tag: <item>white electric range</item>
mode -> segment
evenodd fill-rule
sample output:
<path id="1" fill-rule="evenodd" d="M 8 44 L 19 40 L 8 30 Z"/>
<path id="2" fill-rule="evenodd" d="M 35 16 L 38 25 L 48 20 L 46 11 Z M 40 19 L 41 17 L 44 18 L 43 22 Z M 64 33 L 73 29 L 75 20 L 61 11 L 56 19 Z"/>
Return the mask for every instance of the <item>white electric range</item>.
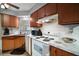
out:
<path id="1" fill-rule="evenodd" d="M 43 40 L 45 38 L 40 38 L 38 39 L 36 38 L 32 38 L 32 56 L 49 56 L 49 45 L 39 41 L 39 40 Z"/>

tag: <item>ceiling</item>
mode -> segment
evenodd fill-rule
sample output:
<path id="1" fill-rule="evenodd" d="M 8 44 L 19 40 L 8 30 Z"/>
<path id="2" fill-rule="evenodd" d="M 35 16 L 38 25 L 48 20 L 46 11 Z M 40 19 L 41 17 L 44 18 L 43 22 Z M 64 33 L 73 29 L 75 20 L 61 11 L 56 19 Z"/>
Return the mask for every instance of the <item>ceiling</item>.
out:
<path id="1" fill-rule="evenodd" d="M 11 10 L 18 11 L 28 11 L 37 3 L 12 3 L 12 4 L 17 6 L 21 8 L 20 9 L 16 9 L 12 7 L 8 8 Z"/>
<path id="2" fill-rule="evenodd" d="M 29 15 L 38 9 L 46 4 L 47 3 L 10 3 L 15 5 L 21 8 L 19 9 L 17 9 L 10 6 L 9 8 L 4 10 L 4 9 L 1 8 L 0 11 L 0 13 L 3 13 L 13 15 L 18 16 L 25 15 Z"/>

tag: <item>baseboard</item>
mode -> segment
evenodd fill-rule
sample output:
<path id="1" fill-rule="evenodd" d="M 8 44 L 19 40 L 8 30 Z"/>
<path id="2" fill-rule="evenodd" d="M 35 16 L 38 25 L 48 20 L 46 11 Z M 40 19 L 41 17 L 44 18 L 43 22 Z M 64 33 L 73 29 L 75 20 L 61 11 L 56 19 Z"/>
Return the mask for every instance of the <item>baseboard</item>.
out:
<path id="1" fill-rule="evenodd" d="M 11 50 L 2 50 L 2 53 L 6 53 L 7 52 Z"/>

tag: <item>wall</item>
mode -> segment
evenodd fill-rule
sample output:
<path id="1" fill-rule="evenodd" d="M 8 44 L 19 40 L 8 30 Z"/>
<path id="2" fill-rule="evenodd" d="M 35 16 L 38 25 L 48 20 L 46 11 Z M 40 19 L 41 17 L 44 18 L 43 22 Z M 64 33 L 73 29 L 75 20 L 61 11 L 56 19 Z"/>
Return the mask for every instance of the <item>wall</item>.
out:
<path id="1" fill-rule="evenodd" d="M 1 14 L 0 17 L 0 49 L 2 49 L 2 41 L 1 36 L 2 38 L 2 32 L 1 21 Z"/>
<path id="2" fill-rule="evenodd" d="M 19 34 L 20 32 L 19 33 L 19 28 L 10 28 L 8 27 L 10 34 Z M 4 34 L 4 28 L 2 28 L 2 34 Z"/>

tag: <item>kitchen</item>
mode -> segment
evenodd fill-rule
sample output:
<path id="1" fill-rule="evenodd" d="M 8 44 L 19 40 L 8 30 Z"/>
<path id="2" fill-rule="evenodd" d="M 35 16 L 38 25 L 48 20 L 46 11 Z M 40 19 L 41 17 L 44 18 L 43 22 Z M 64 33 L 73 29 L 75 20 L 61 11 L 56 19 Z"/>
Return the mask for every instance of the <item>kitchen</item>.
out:
<path id="1" fill-rule="evenodd" d="M 11 7 L 9 8 L 12 10 L 5 9 L 1 9 L 0 12 L 0 17 L 1 17 L 0 21 L 2 26 L 0 26 L 1 27 L 1 31 L 0 31 L 2 34 L 0 34 L 1 38 L 2 38 L 0 42 L 1 42 L 0 50 L 2 50 L 2 55 L 16 55 L 33 56 L 77 56 L 79 55 L 79 51 L 77 50 L 79 50 L 78 46 L 79 46 L 78 42 L 79 40 L 78 41 L 79 32 L 78 34 L 79 30 L 79 16 L 78 18 L 79 10 L 79 6 L 78 8 L 79 4 L 77 3 L 78 4 L 72 3 L 73 4 L 67 3 L 32 3 L 26 4 L 28 3 L 23 4 L 19 3 L 21 4 L 16 3 L 13 5 L 16 5 L 20 7 L 20 11 L 19 9 L 15 9 Z M 5 35 L 2 35 L 5 34 L 5 31 L 2 30 L 6 30 L 4 29 L 7 28 L 9 29 L 9 34 Z M 24 11 L 27 9 L 29 11 Z M 23 6 L 25 6 L 24 8 L 23 10 Z M 15 10 L 15 12 L 12 11 Z M 11 51 L 10 52 L 10 53 L 7 52 Z M 28 8 L 25 8 L 26 7 Z"/>

